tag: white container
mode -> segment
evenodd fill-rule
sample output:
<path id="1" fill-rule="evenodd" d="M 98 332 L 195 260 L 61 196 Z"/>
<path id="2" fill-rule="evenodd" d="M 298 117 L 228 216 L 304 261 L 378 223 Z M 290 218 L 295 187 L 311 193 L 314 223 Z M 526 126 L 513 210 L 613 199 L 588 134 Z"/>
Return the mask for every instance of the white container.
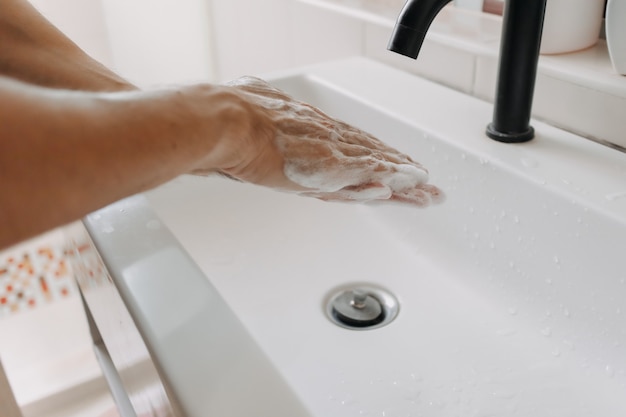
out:
<path id="1" fill-rule="evenodd" d="M 540 54 L 555 54 L 572 52 L 588 48 L 596 44 L 599 38 L 604 8 L 605 0 L 547 0 L 542 40 Z"/>
<path id="2" fill-rule="evenodd" d="M 618 74 L 626 75 L 626 0 L 608 0 L 606 15 L 606 36 L 609 52 L 613 66 Z"/>

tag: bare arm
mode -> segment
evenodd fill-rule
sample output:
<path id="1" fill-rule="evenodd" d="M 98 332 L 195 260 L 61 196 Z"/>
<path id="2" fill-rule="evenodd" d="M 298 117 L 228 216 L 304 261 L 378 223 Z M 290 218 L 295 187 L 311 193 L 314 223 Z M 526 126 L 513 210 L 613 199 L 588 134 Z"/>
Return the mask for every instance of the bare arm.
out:
<path id="1" fill-rule="evenodd" d="M 195 169 L 202 158 L 209 155 L 225 129 L 216 128 L 226 121 L 228 109 L 217 88 L 206 87 L 193 93 L 175 90 L 152 92 L 103 93 L 99 94 L 42 88 L 0 77 L 0 224 L 0 248 L 79 218 L 94 210 L 124 197 L 149 189 L 181 174 Z M 198 113 L 198 100 L 210 105 Z M 232 125 L 234 135 L 237 127 Z"/>
<path id="2" fill-rule="evenodd" d="M 132 85 L 90 57 L 39 13 L 31 4 L 24 0 L 0 0 L 0 74 L 34 84 L 45 86 L 90 91 L 116 91 L 134 89 Z"/>
<path id="3" fill-rule="evenodd" d="M 202 174 L 220 172 L 247 182 L 326 200 L 393 200 L 423 206 L 440 200 L 441 192 L 427 183 L 427 173 L 423 167 L 370 135 L 324 114 L 317 109 L 295 100 L 258 79 L 246 78 L 227 86 L 199 85 L 151 91 L 139 91 L 86 55 L 26 4 L 19 0 L 0 0 L 3 9 L 0 15 L 0 137 L 0 249 L 52 228 L 65 224 L 124 197 L 147 190 L 184 173 Z"/>

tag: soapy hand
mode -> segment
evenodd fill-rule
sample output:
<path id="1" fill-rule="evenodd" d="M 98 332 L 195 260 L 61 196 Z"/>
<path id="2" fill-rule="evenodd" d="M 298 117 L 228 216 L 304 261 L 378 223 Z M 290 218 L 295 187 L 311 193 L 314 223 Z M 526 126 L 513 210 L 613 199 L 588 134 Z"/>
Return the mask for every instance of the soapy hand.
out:
<path id="1" fill-rule="evenodd" d="M 428 184 L 428 172 L 423 166 L 369 134 L 338 120 L 332 118 L 313 106 L 295 100 L 283 92 L 256 78 L 243 77 L 228 84 L 227 88 L 234 89 L 248 113 L 249 127 L 247 137 L 237 138 L 231 137 L 229 141 L 245 141 L 234 145 L 237 151 L 226 152 L 219 172 L 240 180 L 330 201 L 393 201 L 412 204 L 423 207 L 443 201 L 443 193 L 435 186 Z M 203 174 L 208 172 L 198 168 L 194 173 Z"/>

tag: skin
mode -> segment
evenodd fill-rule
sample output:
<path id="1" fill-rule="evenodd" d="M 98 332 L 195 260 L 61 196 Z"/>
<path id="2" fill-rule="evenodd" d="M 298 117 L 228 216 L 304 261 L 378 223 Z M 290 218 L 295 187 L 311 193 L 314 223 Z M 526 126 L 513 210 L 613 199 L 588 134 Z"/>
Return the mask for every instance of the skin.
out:
<path id="1" fill-rule="evenodd" d="M 246 77 L 225 85 L 201 84 L 141 91 L 88 56 L 24 0 L 0 0 L 0 148 L 0 249 L 80 218 L 93 211 L 125 197 L 148 190 L 185 173 L 204 175 L 216 173 L 271 188 L 332 201 L 397 201 L 423 207 L 442 200 L 442 191 L 427 183 L 426 169 L 408 157 L 371 136 L 281 92 L 259 79 Z"/>

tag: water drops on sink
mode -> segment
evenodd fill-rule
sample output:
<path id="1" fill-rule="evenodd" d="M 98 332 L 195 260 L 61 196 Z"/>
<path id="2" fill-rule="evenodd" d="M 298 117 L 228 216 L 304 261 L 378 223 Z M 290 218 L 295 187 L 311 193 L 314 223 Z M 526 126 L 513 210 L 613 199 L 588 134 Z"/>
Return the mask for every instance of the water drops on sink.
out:
<path id="1" fill-rule="evenodd" d="M 146 224 L 146 228 L 152 230 L 156 230 L 160 229 L 161 225 L 161 224 L 158 220 L 154 219 L 149 221 Z"/>
<path id="2" fill-rule="evenodd" d="M 542 335 L 546 337 L 550 337 L 552 335 L 552 331 L 551 327 L 545 327 L 540 331 Z"/>
<path id="3" fill-rule="evenodd" d="M 617 200 L 626 198 L 626 191 L 620 191 L 622 192 L 618 192 L 610 193 L 605 195 L 606 200 L 612 202 Z"/>
<path id="4" fill-rule="evenodd" d="M 499 336 L 512 336 L 516 334 L 517 332 L 518 331 L 512 328 L 503 328 L 497 330 L 496 333 Z"/>
<path id="5" fill-rule="evenodd" d="M 608 377 L 612 378 L 615 376 L 615 372 L 613 367 L 610 365 L 606 365 L 605 370 L 606 373 Z"/>
<path id="6" fill-rule="evenodd" d="M 522 164 L 524 166 L 528 168 L 533 168 L 538 166 L 539 164 L 536 160 L 531 158 L 525 157 L 524 157 L 520 159 L 520 161 Z"/>

